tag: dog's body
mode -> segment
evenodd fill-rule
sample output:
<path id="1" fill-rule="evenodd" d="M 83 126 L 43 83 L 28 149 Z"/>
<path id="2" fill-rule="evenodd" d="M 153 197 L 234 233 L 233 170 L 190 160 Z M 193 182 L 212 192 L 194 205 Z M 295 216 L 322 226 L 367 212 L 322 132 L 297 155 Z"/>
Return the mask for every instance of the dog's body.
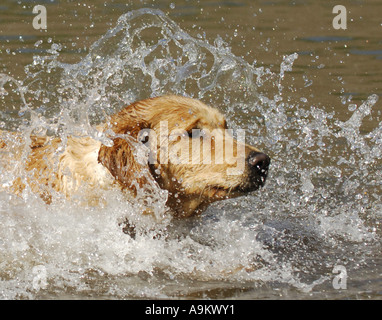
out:
<path id="1" fill-rule="evenodd" d="M 109 123 L 102 128 L 103 132 L 112 142 L 109 146 L 89 137 L 68 137 L 65 142 L 58 138 L 31 136 L 28 144 L 30 148 L 27 153 L 20 134 L 0 131 L 0 170 L 13 170 L 16 163 L 24 162 L 26 178 L 16 178 L 7 188 L 15 193 L 20 193 L 28 183 L 32 191 L 39 194 L 49 204 L 52 190 L 65 194 L 69 198 L 84 185 L 88 188 L 97 190 L 117 187 L 134 195 L 138 189 L 149 183 L 154 183 L 169 192 L 167 204 L 177 216 L 188 216 L 200 212 L 207 204 L 220 199 L 236 196 L 256 189 L 264 184 L 270 160 L 268 156 L 249 146 L 235 140 L 225 132 L 226 122 L 224 118 L 216 109 L 209 107 L 197 100 L 176 96 L 164 96 L 136 102 L 111 117 Z M 150 147 L 158 147 L 153 155 L 154 160 L 150 163 L 143 161 L 136 155 L 135 144 L 139 144 L 140 136 L 144 130 L 149 130 Z M 178 131 L 177 138 L 167 136 L 160 133 L 164 122 L 169 132 Z M 194 135 L 192 129 L 202 130 L 203 134 L 209 138 L 210 145 L 198 135 Z M 231 146 L 234 154 L 220 156 L 217 149 L 221 148 L 226 150 Z M 210 161 L 205 161 L 208 157 L 204 154 L 200 155 L 200 147 L 210 152 Z M 197 154 L 198 162 L 188 161 Z M 243 159 L 239 159 L 239 150 L 243 150 Z M 202 141 L 197 150 L 193 143 Z M 236 170 L 240 161 L 243 166 L 242 170 Z"/>

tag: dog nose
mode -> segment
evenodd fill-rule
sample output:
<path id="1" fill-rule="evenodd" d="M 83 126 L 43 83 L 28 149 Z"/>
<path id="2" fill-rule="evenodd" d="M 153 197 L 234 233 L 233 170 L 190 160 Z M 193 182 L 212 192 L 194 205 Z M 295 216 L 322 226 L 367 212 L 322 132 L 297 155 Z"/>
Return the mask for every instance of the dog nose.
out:
<path id="1" fill-rule="evenodd" d="M 249 155 L 247 159 L 249 167 L 252 173 L 258 176 L 266 178 L 268 170 L 270 162 L 270 157 L 266 154 L 254 151 L 252 151 Z"/>

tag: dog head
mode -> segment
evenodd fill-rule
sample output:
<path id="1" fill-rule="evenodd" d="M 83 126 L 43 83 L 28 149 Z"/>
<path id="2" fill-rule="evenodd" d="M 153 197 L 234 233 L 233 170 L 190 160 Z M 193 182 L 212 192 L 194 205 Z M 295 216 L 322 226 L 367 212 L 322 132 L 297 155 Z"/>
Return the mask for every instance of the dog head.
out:
<path id="1" fill-rule="evenodd" d="M 115 133 L 113 146 L 102 145 L 99 154 L 99 162 L 103 164 L 123 187 L 133 191 L 154 179 L 161 188 L 168 190 L 169 194 L 167 205 L 172 209 L 177 216 L 188 216 L 202 211 L 208 204 L 217 200 L 234 197 L 255 190 L 264 185 L 267 175 L 270 158 L 254 147 L 245 144 L 243 134 L 234 139 L 231 132 L 228 128 L 224 117 L 218 110 L 208 106 L 198 100 L 177 96 L 164 96 L 140 101 L 132 104 L 110 118 L 109 128 Z M 140 142 L 144 144 L 150 149 L 149 159 L 144 162 L 138 159 L 133 146 Z"/>

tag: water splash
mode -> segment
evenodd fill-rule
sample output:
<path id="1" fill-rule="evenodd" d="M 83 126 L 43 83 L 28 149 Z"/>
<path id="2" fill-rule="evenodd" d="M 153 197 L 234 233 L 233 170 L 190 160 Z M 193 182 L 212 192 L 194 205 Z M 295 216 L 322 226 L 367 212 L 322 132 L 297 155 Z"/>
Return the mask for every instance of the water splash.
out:
<path id="1" fill-rule="evenodd" d="M 264 67 L 258 68 L 233 54 L 228 44 L 218 37 L 211 44 L 208 40 L 193 38 L 159 10 L 143 9 L 122 15 L 115 26 L 91 46 L 88 54 L 77 64 L 60 63 L 60 44 L 53 44 L 45 56 L 35 56 L 32 63 L 25 68 L 26 78 L 19 83 L 9 76 L 0 75 L 1 129 L 12 129 L 18 127 L 25 143 L 32 131 L 61 136 L 63 148 L 68 135 L 86 135 L 108 144 L 108 139 L 97 131 L 94 126 L 130 102 L 167 93 L 179 94 L 199 98 L 220 108 L 226 115 L 231 127 L 247 129 L 248 143 L 258 145 L 272 155 L 272 166 L 266 189 L 245 197 L 214 203 L 201 218 L 184 222 L 167 220 L 158 226 L 139 214 L 144 203 L 128 203 L 119 192 L 107 192 L 103 196 L 107 201 L 100 208 L 86 207 L 58 198 L 55 204 L 48 206 L 27 189 L 21 198 L 0 191 L 0 295 L 4 298 L 28 298 L 76 293 L 86 295 L 129 297 L 161 297 L 188 296 L 195 290 L 208 290 L 208 283 L 219 282 L 221 287 L 251 286 L 260 288 L 263 282 L 273 286 L 288 285 L 303 292 L 311 292 L 318 286 L 330 283 L 330 271 L 338 261 L 350 268 L 367 264 L 369 257 L 380 253 L 381 190 L 382 122 L 365 134 L 362 128 L 365 117 L 372 116 L 379 98 L 373 94 L 359 107 L 350 106 L 351 116 L 347 121 L 339 121 L 334 113 L 317 106 L 309 106 L 305 97 L 302 105 L 290 102 L 283 84 L 298 57 L 296 53 L 284 57 L 278 74 Z M 141 190 L 144 201 L 153 201 L 159 212 L 163 211 L 166 194 L 154 187 L 148 200 L 146 190 Z M 135 238 L 122 233 L 122 227 L 126 218 L 138 226 Z M 2 185 L 9 184 L 20 172 L 16 170 L 10 172 L 1 170 L 0 179 Z M 262 89 L 270 82 L 276 90 L 273 94 Z M 357 254 L 349 254 L 355 247 L 359 248 Z M 24 159 L 29 151 L 24 148 Z"/>

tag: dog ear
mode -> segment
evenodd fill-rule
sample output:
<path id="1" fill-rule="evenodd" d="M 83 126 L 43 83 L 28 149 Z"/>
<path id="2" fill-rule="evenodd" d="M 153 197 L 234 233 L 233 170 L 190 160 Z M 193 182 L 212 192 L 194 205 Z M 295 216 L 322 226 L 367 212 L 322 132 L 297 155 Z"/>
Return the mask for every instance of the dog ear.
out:
<path id="1" fill-rule="evenodd" d="M 138 159 L 137 155 L 138 141 L 138 135 L 141 130 L 150 127 L 146 117 L 147 109 L 148 105 L 137 102 L 126 107 L 116 114 L 111 117 L 108 127 L 117 135 L 127 135 L 124 137 L 120 137 L 113 138 L 113 145 L 109 147 L 105 145 L 101 146 L 98 156 L 98 162 L 105 166 L 120 184 L 123 189 L 131 189 L 136 195 L 137 191 L 137 187 L 141 188 L 149 183 L 153 180 L 147 161 L 146 162 L 142 159 Z"/>
<path id="2" fill-rule="evenodd" d="M 135 151 L 134 147 L 131 142 L 126 140 L 123 138 L 115 138 L 113 146 L 109 147 L 102 145 L 98 155 L 98 162 L 105 166 L 120 184 L 123 189 L 131 189 L 136 195 L 137 191 L 137 187 L 141 188 L 150 182 L 148 181 L 153 179 L 150 173 L 148 164 L 138 161 L 134 151 Z"/>

